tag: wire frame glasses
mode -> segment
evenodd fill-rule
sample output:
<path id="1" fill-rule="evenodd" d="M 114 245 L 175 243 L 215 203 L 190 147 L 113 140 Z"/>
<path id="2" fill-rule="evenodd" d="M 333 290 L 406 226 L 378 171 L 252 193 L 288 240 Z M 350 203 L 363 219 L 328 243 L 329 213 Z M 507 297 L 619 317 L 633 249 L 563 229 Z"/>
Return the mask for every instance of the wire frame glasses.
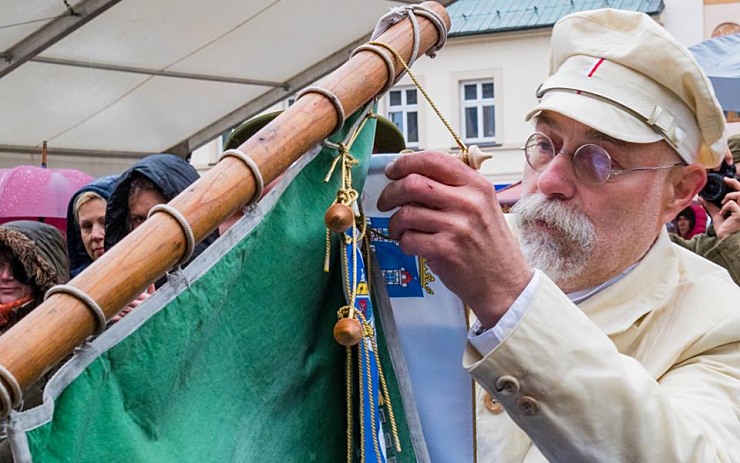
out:
<path id="1" fill-rule="evenodd" d="M 584 182 L 595 184 L 602 184 L 612 177 L 631 172 L 667 169 L 686 164 L 680 161 L 671 165 L 622 169 L 612 168 L 612 159 L 606 150 L 599 145 L 591 144 L 583 144 L 572 154 L 571 161 L 576 175 Z M 534 132 L 527 140 L 524 147 L 525 157 L 530 167 L 539 172 L 543 172 L 556 155 L 563 152 L 557 152 L 551 139 L 542 132 Z"/>

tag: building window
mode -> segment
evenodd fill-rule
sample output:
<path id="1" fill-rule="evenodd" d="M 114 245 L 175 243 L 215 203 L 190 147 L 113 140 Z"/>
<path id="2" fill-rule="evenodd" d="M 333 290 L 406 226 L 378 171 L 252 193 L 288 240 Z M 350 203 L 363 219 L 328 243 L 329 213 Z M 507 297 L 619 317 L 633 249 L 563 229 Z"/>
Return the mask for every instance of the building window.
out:
<path id="1" fill-rule="evenodd" d="M 464 81 L 460 84 L 461 94 L 462 119 L 464 122 L 464 141 L 472 143 L 493 143 L 496 141 L 495 124 L 495 103 L 494 82 L 491 78 L 486 80 Z"/>
<path id="2" fill-rule="evenodd" d="M 397 87 L 388 92 L 387 99 L 387 116 L 399 129 L 403 133 L 408 148 L 419 148 L 419 142 L 418 105 L 417 89 L 413 87 Z"/>

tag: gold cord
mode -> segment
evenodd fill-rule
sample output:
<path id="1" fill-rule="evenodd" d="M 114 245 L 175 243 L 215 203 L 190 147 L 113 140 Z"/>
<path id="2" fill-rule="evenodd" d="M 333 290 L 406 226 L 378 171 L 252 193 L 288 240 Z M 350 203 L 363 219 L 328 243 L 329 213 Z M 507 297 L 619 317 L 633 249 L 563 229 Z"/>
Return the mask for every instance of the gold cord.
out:
<path id="1" fill-rule="evenodd" d="M 377 41 L 371 41 L 369 44 L 382 47 L 392 53 L 396 59 L 400 62 L 411 79 L 430 105 L 452 136 L 463 154 L 467 157 L 468 148 L 443 115 L 437 106 L 420 83 L 416 78 L 409 67 L 399 53 L 391 46 L 385 43 Z M 462 160 L 467 162 L 467 158 Z"/>
<path id="2" fill-rule="evenodd" d="M 348 346 L 345 348 L 346 352 L 346 406 L 347 410 L 346 414 L 347 418 L 347 428 L 346 432 L 347 442 L 347 463 L 353 463 L 352 459 L 353 439 L 353 431 L 352 418 L 353 414 L 352 409 L 352 356 L 351 347 Z"/>
<path id="3" fill-rule="evenodd" d="M 325 250 L 324 267 L 323 269 L 324 273 L 329 273 L 330 269 L 331 242 L 330 230 L 328 228 L 326 229 Z"/>
<path id="4" fill-rule="evenodd" d="M 383 397 L 386 401 L 389 414 L 389 420 L 391 425 L 391 429 L 396 451 L 400 453 L 402 450 L 396 422 L 390 395 L 387 386 L 380 361 L 378 358 L 378 367 L 379 377 L 382 389 Z M 364 235 L 365 252 L 364 254 L 366 266 L 366 272 L 369 288 L 373 288 L 374 282 L 372 282 L 371 260 L 369 255 L 370 243 L 369 236 Z M 379 355 L 376 337 L 373 337 L 372 340 L 374 352 Z M 361 215 L 361 219 L 366 225 L 366 219 L 364 215 Z"/>
<path id="5" fill-rule="evenodd" d="M 368 113 L 350 138 L 348 144 L 339 143 L 338 148 L 339 154 L 332 163 L 327 174 L 324 179 L 325 184 L 329 182 L 337 166 L 341 160 L 342 164 L 340 186 L 336 198 L 332 204 L 340 203 L 350 206 L 356 201 L 359 196 L 358 192 L 352 188 L 352 175 L 351 171 L 352 167 L 359 164 L 357 160 L 350 154 L 351 147 L 369 118 L 375 117 L 372 113 Z M 329 273 L 331 250 L 331 238 L 329 229 L 327 227 L 324 267 L 323 269 L 325 273 Z"/>
<path id="6" fill-rule="evenodd" d="M 348 312 L 344 315 L 348 318 L 354 318 L 354 292 L 352 288 L 352 281 L 350 281 L 349 268 L 349 258 L 348 254 L 344 245 L 342 245 L 342 250 L 341 250 L 343 258 L 342 260 L 344 279 L 345 290 L 347 297 L 349 300 L 348 304 L 339 310 L 346 308 Z M 347 235 L 344 235 L 345 240 Z"/>
<path id="7" fill-rule="evenodd" d="M 477 412 L 476 389 L 476 385 L 475 381 L 471 376 L 472 417 L 473 448 L 473 463 L 477 463 L 478 459 L 477 452 L 478 448 L 477 441 Z M 470 327 L 470 318 L 471 310 L 469 306 L 465 303 L 464 309 L 466 326 L 469 330 Z"/>
<path id="8" fill-rule="evenodd" d="M 364 216 L 360 215 L 360 221 L 362 225 L 362 229 L 360 231 L 360 235 L 355 238 L 352 240 L 356 243 L 363 241 L 366 235 L 367 229 L 367 223 L 365 220 Z M 366 267 L 367 269 L 368 265 L 366 262 Z M 369 277 L 368 275 L 368 279 L 369 281 Z"/>
<path id="9" fill-rule="evenodd" d="M 352 267 L 353 271 L 353 277 L 352 282 L 350 308 L 351 306 L 350 317 L 353 317 L 353 312 L 355 308 L 355 303 L 357 292 L 357 268 L 358 266 L 356 261 L 357 259 L 357 253 L 356 249 L 357 245 L 356 239 L 352 238 L 352 257 L 354 263 Z M 352 230 L 354 236 L 356 232 L 356 229 L 353 223 Z"/>
<path id="10" fill-rule="evenodd" d="M 400 453 L 402 450 L 393 408 L 384 375 L 382 369 L 380 360 L 378 360 L 378 372 L 383 394 L 382 396 L 386 402 L 389 414 L 389 418 L 391 426 L 391 430 L 394 441 L 396 451 Z M 378 351 L 379 353 L 375 336 L 372 339 L 373 348 L 377 355 Z"/>
<path id="11" fill-rule="evenodd" d="M 413 73 L 410 68 L 400 54 L 392 47 L 385 43 L 377 41 L 371 41 L 369 44 L 381 47 L 389 51 L 401 64 L 413 82 L 422 94 L 436 114 L 452 136 L 462 153 L 462 162 L 469 164 L 468 155 L 468 148 L 447 120 Z M 477 430 L 476 407 L 475 381 L 471 379 L 472 401 L 473 458 L 474 463 L 477 463 Z M 369 228 L 370 233 L 392 241 L 390 237 L 373 228 Z M 466 304 L 465 308 L 466 326 L 470 327 L 470 309 Z M 384 382 L 382 380 L 385 395 L 387 395 Z M 396 424 L 394 419 L 391 426 Z M 389 403 L 389 411 L 392 412 Z"/>
<path id="12" fill-rule="evenodd" d="M 371 393 L 368 398 L 369 402 L 371 427 L 372 437 L 374 450 L 376 455 L 377 461 L 382 461 L 380 454 L 379 443 L 377 437 L 377 429 L 375 419 L 375 409 L 374 398 Z M 362 367 L 360 367 L 361 376 L 360 381 L 360 387 L 363 387 L 366 380 L 369 389 L 372 389 L 372 383 L 370 355 L 370 350 L 367 345 L 364 346 L 365 358 L 365 375 L 362 375 Z M 371 326 L 362 313 L 358 311 L 357 315 L 361 322 L 363 329 L 363 339 L 359 342 L 365 342 L 364 338 L 368 337 L 374 340 L 374 333 Z M 379 361 L 376 357 L 376 362 L 379 366 Z"/>
<path id="13" fill-rule="evenodd" d="M 359 385 L 358 391 L 359 395 L 359 400 L 360 442 L 360 459 L 361 463 L 365 463 L 365 448 L 364 444 L 365 440 L 364 419 L 364 390 L 362 380 L 362 369 L 361 360 L 359 357 L 359 348 L 358 350 L 358 361 Z"/>

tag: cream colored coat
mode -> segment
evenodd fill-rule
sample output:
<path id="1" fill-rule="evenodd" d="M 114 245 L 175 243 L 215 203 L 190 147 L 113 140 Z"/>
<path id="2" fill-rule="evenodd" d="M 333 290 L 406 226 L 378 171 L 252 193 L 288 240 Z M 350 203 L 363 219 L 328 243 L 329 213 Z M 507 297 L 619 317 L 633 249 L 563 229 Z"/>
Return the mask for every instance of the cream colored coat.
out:
<path id="1" fill-rule="evenodd" d="M 740 290 L 725 270 L 670 242 L 665 231 L 639 265 L 620 281 L 576 306 L 544 274 L 525 316 L 507 338 L 484 358 L 468 344 L 463 363 L 478 383 L 487 389 L 506 411 L 494 414 L 483 405 L 485 391 L 480 390 L 476 399 L 478 462 L 740 462 Z"/>

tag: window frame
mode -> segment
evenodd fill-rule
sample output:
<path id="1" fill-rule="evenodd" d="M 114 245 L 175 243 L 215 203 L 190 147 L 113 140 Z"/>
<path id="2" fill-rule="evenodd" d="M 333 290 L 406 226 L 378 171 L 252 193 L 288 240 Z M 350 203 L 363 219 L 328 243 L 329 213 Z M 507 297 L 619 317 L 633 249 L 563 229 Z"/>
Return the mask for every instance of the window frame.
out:
<path id="1" fill-rule="evenodd" d="M 421 117 L 419 101 L 421 95 L 418 89 L 413 85 L 397 85 L 388 90 L 384 98 L 385 106 L 385 117 L 395 124 L 394 120 L 391 116 L 392 111 L 402 113 L 403 127 L 398 127 L 403 135 L 408 149 L 419 149 L 421 141 Z M 417 141 L 409 141 L 408 126 L 408 113 L 416 113 L 416 129 Z M 391 105 L 391 93 L 397 91 L 401 93 L 401 105 Z M 408 96 L 407 91 L 412 90 L 416 93 L 416 102 L 412 104 L 408 104 Z"/>
<path id="2" fill-rule="evenodd" d="M 461 79 L 457 80 L 460 124 L 461 130 L 461 137 L 466 144 L 489 145 L 500 144 L 497 135 L 499 132 L 497 112 L 498 113 L 497 95 L 501 93 L 497 83 L 497 79 L 491 75 L 487 77 L 468 79 Z M 478 137 L 467 136 L 467 110 L 470 108 L 476 108 Z M 484 108 L 489 106 L 493 107 L 493 136 L 485 136 L 484 115 Z M 468 101 L 465 97 L 466 87 L 474 83 L 476 87 L 476 98 Z M 489 98 L 483 97 L 483 84 L 493 84 L 493 96 Z"/>

